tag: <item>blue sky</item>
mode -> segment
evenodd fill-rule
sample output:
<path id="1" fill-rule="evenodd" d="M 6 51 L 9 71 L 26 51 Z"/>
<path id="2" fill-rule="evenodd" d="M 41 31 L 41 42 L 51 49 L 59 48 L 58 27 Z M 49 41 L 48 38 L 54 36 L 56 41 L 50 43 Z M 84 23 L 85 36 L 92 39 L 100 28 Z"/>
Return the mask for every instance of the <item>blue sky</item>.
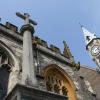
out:
<path id="1" fill-rule="evenodd" d="M 76 61 L 80 61 L 82 65 L 87 65 L 92 67 L 96 67 L 95 63 L 92 61 L 88 53 L 87 51 L 86 53 L 84 38 L 80 27 L 79 22 L 92 32 L 95 32 L 98 37 L 100 36 L 99 31 L 100 33 L 100 0 L 1 0 L 0 3 L 0 17 L 2 18 L 1 22 L 4 23 L 7 21 L 8 21 L 20 27 L 22 24 L 23 26 L 23 21 L 17 17 L 16 17 L 15 13 L 18 11 L 23 12 L 21 13 L 26 12 L 30 13 L 32 19 L 34 19 L 38 24 L 35 28 L 36 31 L 35 34 L 36 35 L 45 40 L 49 43 L 47 44 L 53 44 L 60 48 L 62 52 L 63 50 L 63 45 L 62 41 L 65 40 L 69 46 L 74 57 Z"/>

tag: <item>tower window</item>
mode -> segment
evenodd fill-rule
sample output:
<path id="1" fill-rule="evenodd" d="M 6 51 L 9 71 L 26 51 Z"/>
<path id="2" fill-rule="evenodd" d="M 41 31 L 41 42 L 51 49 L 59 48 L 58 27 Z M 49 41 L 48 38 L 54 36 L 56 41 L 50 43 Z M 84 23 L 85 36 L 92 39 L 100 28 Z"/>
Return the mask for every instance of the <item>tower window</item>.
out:
<path id="1" fill-rule="evenodd" d="M 86 36 L 86 38 L 89 42 L 90 40 L 90 36 Z"/>

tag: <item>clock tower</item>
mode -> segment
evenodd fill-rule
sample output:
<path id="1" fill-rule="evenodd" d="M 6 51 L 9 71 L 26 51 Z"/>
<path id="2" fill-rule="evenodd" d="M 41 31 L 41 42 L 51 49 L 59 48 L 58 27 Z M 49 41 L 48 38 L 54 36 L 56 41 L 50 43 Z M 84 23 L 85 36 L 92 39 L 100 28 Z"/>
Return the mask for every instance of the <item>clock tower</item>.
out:
<path id="1" fill-rule="evenodd" d="M 100 38 L 96 37 L 97 36 L 93 33 L 92 33 L 82 26 L 81 26 L 84 36 L 86 45 L 86 49 L 89 53 L 93 60 L 97 65 L 99 69 L 100 72 Z"/>

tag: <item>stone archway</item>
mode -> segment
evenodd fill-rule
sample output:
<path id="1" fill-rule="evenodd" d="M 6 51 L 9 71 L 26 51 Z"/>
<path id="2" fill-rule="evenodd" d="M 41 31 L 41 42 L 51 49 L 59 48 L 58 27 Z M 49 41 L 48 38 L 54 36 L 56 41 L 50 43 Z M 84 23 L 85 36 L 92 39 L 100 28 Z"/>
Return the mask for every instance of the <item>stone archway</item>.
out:
<path id="1" fill-rule="evenodd" d="M 47 91 L 53 92 L 58 94 L 63 95 L 68 97 L 68 100 L 78 100 L 76 98 L 75 87 L 73 82 L 70 77 L 69 77 L 67 73 L 65 73 L 65 71 L 59 67 L 60 66 L 54 65 L 53 64 L 48 66 L 44 69 L 44 71 L 45 83 Z"/>
<path id="2" fill-rule="evenodd" d="M 7 87 L 7 93 L 11 91 L 11 90 L 15 85 L 17 82 L 18 75 L 19 71 L 19 64 L 14 54 L 6 44 L 1 41 L 0 42 L 0 70 L 1 68 L 4 72 L 8 73 L 8 69 L 9 71 L 9 72 L 8 76 L 4 76 L 7 78 L 7 82 L 6 82 L 8 86 Z M 8 66 L 10 67 L 7 67 Z"/>
<path id="3" fill-rule="evenodd" d="M 7 95 L 9 83 L 9 79 L 11 71 L 11 69 L 14 65 L 14 61 L 13 60 L 9 54 L 8 52 L 7 54 L 7 52 L 4 47 L 3 48 L 0 44 L 0 100 L 4 100 L 2 99 Z"/>
<path id="4" fill-rule="evenodd" d="M 13 52 L 12 52 L 6 44 L 1 41 L 0 42 L 0 51 L 3 55 L 3 53 L 9 57 L 14 67 L 16 64 L 16 59 Z"/>

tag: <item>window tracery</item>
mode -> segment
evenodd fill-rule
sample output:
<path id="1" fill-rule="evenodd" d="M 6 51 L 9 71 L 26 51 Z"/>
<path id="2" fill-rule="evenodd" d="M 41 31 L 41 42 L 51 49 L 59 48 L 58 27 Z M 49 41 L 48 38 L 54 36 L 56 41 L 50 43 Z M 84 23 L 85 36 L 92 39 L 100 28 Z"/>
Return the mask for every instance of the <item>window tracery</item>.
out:
<path id="1" fill-rule="evenodd" d="M 69 75 L 68 76 L 66 72 L 65 74 L 61 68 L 61 70 L 56 67 L 60 67 L 55 65 L 51 65 L 49 66 L 48 67 L 44 69 L 44 74 L 45 80 L 46 86 L 45 84 L 47 91 L 48 91 L 58 94 L 65 96 L 69 99 L 67 100 L 77 100 L 76 96 L 75 91 L 74 85 Z"/>
<path id="2" fill-rule="evenodd" d="M 66 96 L 67 96 L 68 91 L 65 85 L 64 87 L 63 84 L 64 82 L 62 81 L 64 81 L 59 74 L 53 73 L 48 73 L 48 75 L 46 77 L 46 87 L 47 91 L 49 91 L 59 94 Z"/>
<path id="3" fill-rule="evenodd" d="M 56 85 L 55 83 L 54 88 L 54 92 L 59 94 L 60 92 L 60 88 L 57 83 Z"/>
<path id="4" fill-rule="evenodd" d="M 64 85 L 62 88 L 62 94 L 66 96 L 67 96 L 68 91 L 66 87 Z"/>

